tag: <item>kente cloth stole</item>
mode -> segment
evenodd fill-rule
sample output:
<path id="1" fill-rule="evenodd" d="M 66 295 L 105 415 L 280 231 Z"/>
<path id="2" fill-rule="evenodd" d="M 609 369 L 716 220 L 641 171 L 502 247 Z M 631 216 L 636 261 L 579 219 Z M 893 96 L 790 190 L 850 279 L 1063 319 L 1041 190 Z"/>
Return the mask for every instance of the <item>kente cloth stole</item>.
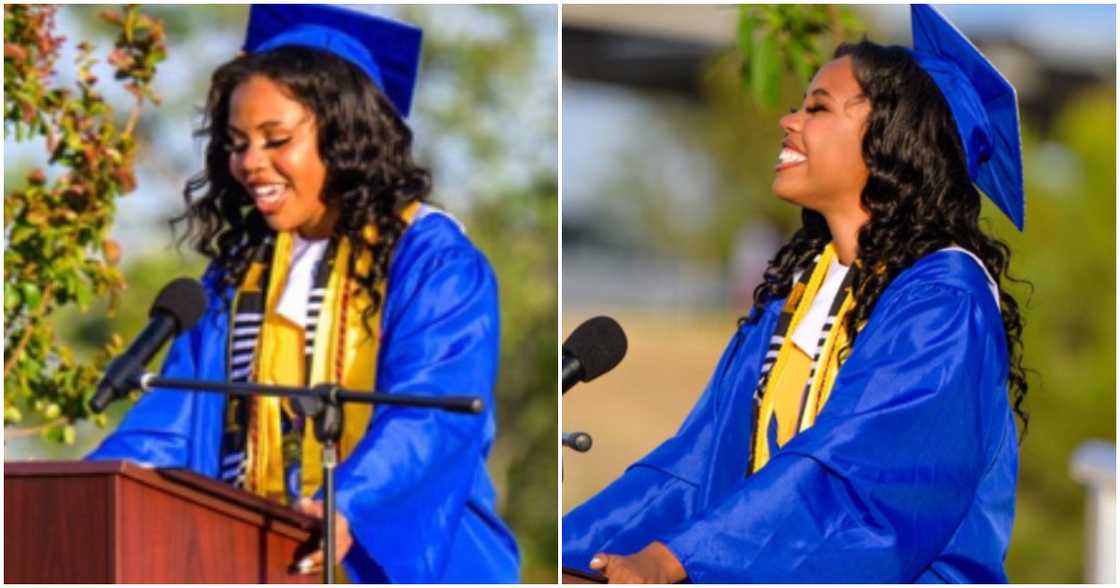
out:
<path id="1" fill-rule="evenodd" d="M 264 312 L 270 265 L 274 255 L 276 237 L 270 236 L 251 254 L 252 262 L 234 302 L 227 360 L 229 380 L 236 382 L 250 382 L 255 366 L 255 360 Z M 226 420 L 222 441 L 220 480 L 246 489 L 248 462 L 246 449 L 250 402 L 241 397 L 231 397 L 227 403 Z M 289 501 L 300 496 L 300 473 L 303 426 L 302 417 L 292 410 L 289 400 L 281 399 L 281 429 L 285 484 Z M 313 276 L 312 286 L 309 290 L 304 327 L 305 339 L 303 365 L 312 364 L 313 347 L 320 309 L 337 249 L 335 242 L 330 242 Z M 304 385 L 309 384 L 305 376 Z"/>
<path id="2" fill-rule="evenodd" d="M 811 427 L 827 401 L 841 363 L 840 353 L 850 343 L 842 322 L 855 303 L 850 289 L 856 268 L 848 271 L 829 309 L 814 356 L 810 358 L 794 344 L 791 335 L 807 314 L 827 275 L 830 266 L 836 255 L 834 245 L 830 242 L 815 260 L 812 270 L 803 272 L 785 302 L 763 363 L 754 398 L 754 419 L 747 475 L 755 473 L 769 461 L 772 452 L 786 443 L 795 435 Z"/>
<path id="3" fill-rule="evenodd" d="M 241 383 L 250 382 L 264 308 L 263 286 L 267 283 L 268 263 L 271 259 L 275 238 L 270 236 L 247 254 L 250 258 L 250 266 L 232 304 L 226 361 L 228 381 Z M 221 444 L 219 477 L 222 481 L 240 488 L 245 488 L 245 451 L 248 402 L 243 397 L 231 396 L 227 399 Z"/>
<path id="4" fill-rule="evenodd" d="M 365 323 L 362 312 L 372 303 L 368 294 L 354 282 L 348 268 L 350 249 L 349 238 L 333 239 L 320 264 L 312 291 L 326 283 L 313 341 L 305 341 L 306 330 L 275 311 L 291 268 L 292 235 L 280 232 L 269 256 L 254 260 L 235 297 L 233 318 L 239 316 L 241 308 L 251 306 L 255 297 L 263 315 L 251 363 L 251 381 L 265 384 L 312 386 L 321 383 L 337 383 L 349 389 L 374 391 L 380 332 L 380 309 Z M 313 423 L 301 420 L 287 401 L 276 397 L 256 396 L 229 407 L 226 424 L 240 424 L 243 452 L 243 489 L 284 504 L 297 496 L 311 496 L 321 485 L 321 447 L 315 437 Z M 343 430 L 339 448 L 341 460 L 346 458 L 364 435 L 373 413 L 372 405 L 347 402 L 344 406 Z M 372 258 L 367 253 L 359 256 L 353 272 L 367 276 Z M 406 225 L 410 223 L 420 205 L 413 203 L 400 214 Z M 370 225 L 363 236 L 371 241 L 376 238 L 376 229 Z M 231 327 L 230 357 L 232 361 L 236 330 Z M 385 281 L 378 286 L 384 303 Z M 306 343 L 311 343 L 311 354 L 305 355 Z"/>

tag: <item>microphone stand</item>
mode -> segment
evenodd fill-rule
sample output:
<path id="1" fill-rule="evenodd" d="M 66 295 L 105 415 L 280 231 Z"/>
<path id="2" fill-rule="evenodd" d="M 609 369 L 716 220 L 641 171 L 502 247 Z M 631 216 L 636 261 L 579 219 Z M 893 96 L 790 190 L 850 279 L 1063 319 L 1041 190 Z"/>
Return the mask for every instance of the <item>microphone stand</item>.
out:
<path id="1" fill-rule="evenodd" d="M 141 389 L 163 388 L 191 390 L 238 396 L 264 395 L 293 398 L 295 409 L 306 418 L 312 418 L 316 438 L 322 446 L 322 470 L 324 501 L 323 541 L 324 545 L 323 584 L 335 584 L 336 525 L 335 476 L 338 460 L 338 443 L 341 437 L 343 419 L 342 402 L 349 402 L 429 408 L 479 415 L 484 409 L 483 399 L 472 396 L 447 396 L 441 397 L 372 393 L 344 389 L 334 384 L 319 384 L 310 388 L 244 383 L 205 381 L 157 377 L 151 374 L 143 374 L 137 383 Z"/>
<path id="2" fill-rule="evenodd" d="M 562 432 L 562 446 L 584 454 L 591 449 L 593 441 L 590 435 L 584 432 Z M 564 467 L 562 458 L 561 481 L 564 477 Z"/>

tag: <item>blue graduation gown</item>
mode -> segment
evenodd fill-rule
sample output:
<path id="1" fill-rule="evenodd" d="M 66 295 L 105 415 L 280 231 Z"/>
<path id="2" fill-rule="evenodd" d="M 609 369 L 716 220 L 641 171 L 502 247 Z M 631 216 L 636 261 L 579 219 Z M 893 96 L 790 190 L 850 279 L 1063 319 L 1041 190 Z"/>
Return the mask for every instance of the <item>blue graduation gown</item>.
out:
<path id="1" fill-rule="evenodd" d="M 885 290 L 837 376 L 831 395 L 813 427 L 793 437 L 755 476 L 746 476 L 753 418 L 752 395 L 783 301 L 768 303 L 757 322 L 740 327 L 724 353 L 707 388 L 675 436 L 633 465 L 617 480 L 563 518 L 563 565 L 586 570 L 594 553 L 633 554 L 654 540 L 663 542 L 678 558 L 693 582 L 892 582 L 1006 582 L 1003 565 L 1013 520 L 1018 455 L 1016 429 L 1007 397 L 1008 356 L 1000 313 L 983 269 L 963 252 L 945 251 L 928 255 L 900 274 Z"/>
<path id="2" fill-rule="evenodd" d="M 336 470 L 337 508 L 350 522 L 354 543 L 343 564 L 352 582 L 466 583 L 518 582 L 519 557 L 514 537 L 495 512 L 495 491 L 484 464 L 495 434 L 493 390 L 497 370 L 500 336 L 496 279 L 488 263 L 449 216 L 430 211 L 415 220 L 401 237 L 391 266 L 382 323 L 377 380 L 377 391 L 421 395 L 478 395 L 487 405 L 484 415 L 465 415 L 421 408 L 377 407 L 366 436 Z M 87 459 L 126 459 L 158 467 L 184 467 L 216 479 L 226 398 L 217 394 L 156 390 L 145 395 L 126 416 L 120 425 Z M 161 373 L 167 377 L 225 381 L 229 310 L 217 297 L 232 298 L 232 289 L 219 294 L 218 275 L 210 270 L 203 279 L 208 298 L 208 309 L 196 327 L 174 340 Z"/>

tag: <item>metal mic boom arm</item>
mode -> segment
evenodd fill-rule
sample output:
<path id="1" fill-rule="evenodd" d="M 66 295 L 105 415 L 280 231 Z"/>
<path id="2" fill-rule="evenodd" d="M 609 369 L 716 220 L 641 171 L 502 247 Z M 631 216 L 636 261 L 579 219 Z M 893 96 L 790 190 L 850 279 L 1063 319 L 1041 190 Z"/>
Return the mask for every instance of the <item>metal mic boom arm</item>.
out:
<path id="1" fill-rule="evenodd" d="M 327 399 L 333 388 L 335 397 L 342 402 L 362 402 L 372 404 L 391 405 L 430 408 L 462 413 L 479 414 L 484 410 L 485 405 L 481 398 L 474 396 L 427 396 L 373 393 L 338 388 L 332 384 L 320 384 L 310 388 L 247 383 L 221 382 L 167 378 L 146 374 L 140 378 L 140 386 L 145 390 L 156 388 L 182 389 L 245 396 L 260 394 L 284 397 L 300 397 L 321 400 Z"/>

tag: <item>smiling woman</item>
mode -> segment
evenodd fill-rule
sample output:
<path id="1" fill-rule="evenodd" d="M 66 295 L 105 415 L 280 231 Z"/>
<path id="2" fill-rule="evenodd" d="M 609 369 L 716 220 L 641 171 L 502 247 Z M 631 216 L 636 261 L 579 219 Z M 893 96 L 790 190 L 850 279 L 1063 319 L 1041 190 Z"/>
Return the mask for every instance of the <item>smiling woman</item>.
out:
<path id="1" fill-rule="evenodd" d="M 426 203 L 431 186 L 430 174 L 412 160 L 412 132 L 406 123 L 420 54 L 420 30 L 410 25 L 329 6 L 253 5 L 244 52 L 213 73 L 201 135 L 207 139 L 205 168 L 185 186 L 187 238 L 211 263 L 203 279 L 208 299 L 207 312 L 195 328 L 176 339 L 164 365 L 163 375 L 178 378 L 304 386 L 331 383 L 350 389 L 427 396 L 471 395 L 484 399 L 483 415 L 464 415 L 400 406 L 345 405 L 336 478 L 338 562 L 353 582 L 517 582 L 520 560 L 513 535 L 496 513 L 495 494 L 485 463 L 495 435 L 492 390 L 496 381 L 499 340 L 497 285 L 491 266 L 452 217 Z M 313 424 L 293 405 L 274 397 L 233 398 L 156 389 L 141 400 L 89 459 L 129 459 L 161 467 L 186 467 L 321 519 L 321 450 Z M 317 574 L 324 564 L 322 549 L 298 563 L 301 571 Z"/>
<path id="2" fill-rule="evenodd" d="M 228 142 L 230 173 L 252 198 L 257 208 L 273 231 L 297 231 L 306 239 L 321 239 L 329 237 L 338 215 L 338 206 L 328 208 L 322 197 L 327 169 L 318 152 L 316 119 L 312 111 L 290 96 L 285 87 L 262 75 L 256 75 L 237 85 L 230 98 L 228 132 L 230 138 Z"/>
<path id="3" fill-rule="evenodd" d="M 780 124 L 786 135 L 772 187 L 777 196 L 798 206 L 819 212 L 829 221 L 831 234 L 835 235 L 839 261 L 849 266 L 855 257 L 857 246 L 854 236 L 869 217 L 860 205 L 860 196 L 868 177 L 868 169 L 862 155 L 860 146 L 866 129 L 867 116 L 871 107 L 855 76 L 851 57 L 847 56 L 828 62 L 811 81 L 805 104 L 781 119 Z"/>
<path id="4" fill-rule="evenodd" d="M 699 401 L 676 433 L 591 499 L 570 511 L 563 519 L 564 566 L 587 573 L 594 570 L 613 583 L 734 582 L 832 583 L 1002 582 L 1014 511 L 1018 454 L 1016 419 L 1027 391 L 1021 360 L 1021 318 L 1015 299 L 999 288 L 1008 278 L 1009 248 L 980 229 L 981 189 L 1022 229 L 1023 185 L 1016 98 L 1012 87 L 961 34 L 931 7 L 912 6 L 915 49 L 864 42 L 841 46 L 811 81 L 803 104 L 781 119 L 784 138 L 772 186 L 777 197 L 801 207 L 803 224 L 775 255 Z"/>

